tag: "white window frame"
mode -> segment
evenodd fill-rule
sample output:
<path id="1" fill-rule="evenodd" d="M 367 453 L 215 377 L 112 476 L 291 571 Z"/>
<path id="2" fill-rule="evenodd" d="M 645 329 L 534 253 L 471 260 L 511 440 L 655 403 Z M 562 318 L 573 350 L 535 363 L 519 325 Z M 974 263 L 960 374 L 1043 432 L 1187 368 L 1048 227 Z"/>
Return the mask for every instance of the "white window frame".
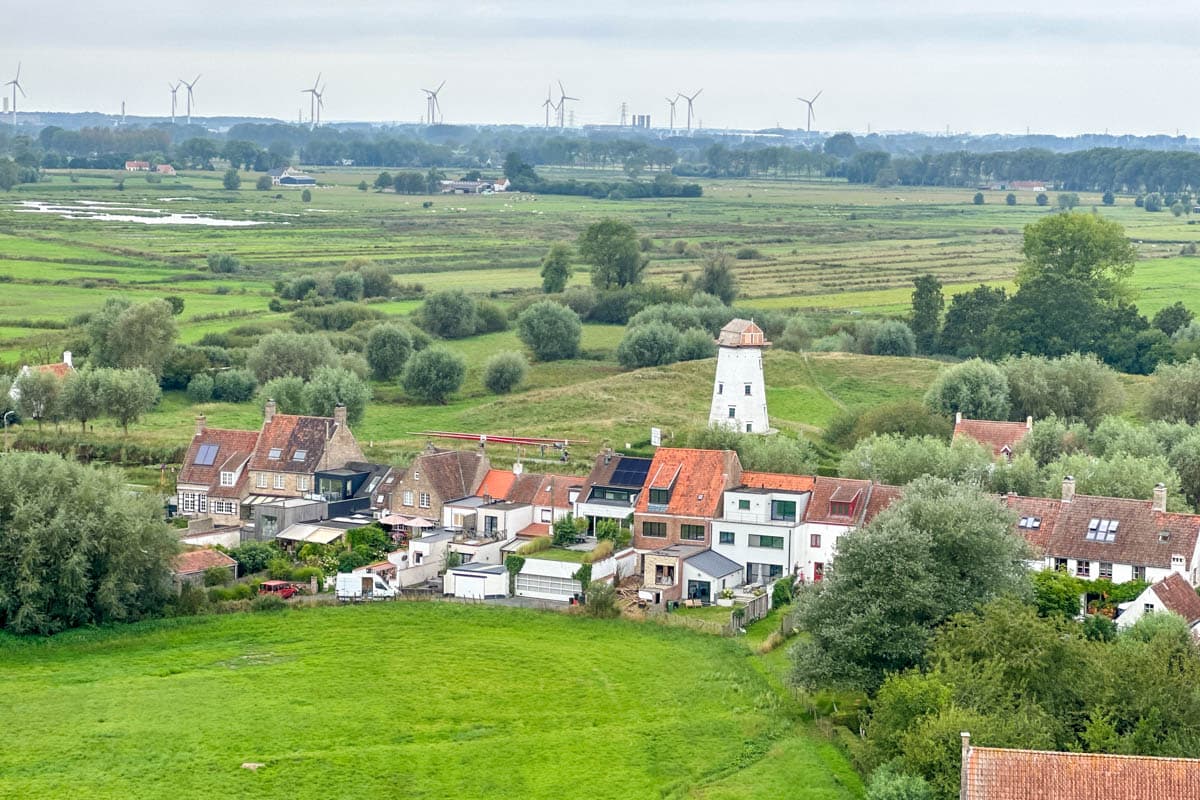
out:
<path id="1" fill-rule="evenodd" d="M 285 476 L 282 474 L 275 474 L 273 483 L 274 489 L 281 490 L 285 489 Z"/>
<path id="2" fill-rule="evenodd" d="M 236 479 L 236 472 L 221 471 L 220 476 L 220 486 L 225 487 L 231 487 L 235 485 Z"/>
<path id="3" fill-rule="evenodd" d="M 180 494 L 180 499 L 181 511 L 184 513 L 195 513 L 196 509 L 196 495 L 192 492 L 184 492 Z"/>
<path id="4" fill-rule="evenodd" d="M 431 498 L 430 494 L 425 492 L 421 492 L 419 498 L 419 507 L 423 509 L 427 509 L 431 508 Z"/>
<path id="5" fill-rule="evenodd" d="M 544 508 L 540 512 L 540 522 L 545 523 L 549 523 L 553 521 L 553 510 Z"/>
<path id="6" fill-rule="evenodd" d="M 198 508 L 199 512 L 204 513 L 208 513 L 208 509 L 207 494 L 198 494 L 197 500 Z"/>
<path id="7" fill-rule="evenodd" d="M 404 490 L 402 497 L 402 505 L 408 507 L 412 507 L 414 504 L 414 494 L 412 490 Z"/>
<path id="8" fill-rule="evenodd" d="M 297 476 L 297 490 L 303 492 L 309 489 L 307 476 Z"/>
<path id="9" fill-rule="evenodd" d="M 261 472 L 256 475 L 256 484 L 257 488 L 264 489 L 268 487 L 268 482 L 266 473 Z"/>

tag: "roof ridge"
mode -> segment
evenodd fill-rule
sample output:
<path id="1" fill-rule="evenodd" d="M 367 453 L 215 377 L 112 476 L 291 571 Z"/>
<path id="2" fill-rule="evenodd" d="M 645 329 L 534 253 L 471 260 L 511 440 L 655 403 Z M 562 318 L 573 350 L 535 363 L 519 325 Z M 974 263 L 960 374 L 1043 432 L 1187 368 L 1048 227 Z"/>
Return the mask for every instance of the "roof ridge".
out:
<path id="1" fill-rule="evenodd" d="M 969 752 L 980 751 L 1011 753 L 1024 753 L 1048 755 L 1061 755 L 1094 758 L 1137 760 L 1170 761 L 1175 761 L 1200 764 L 1200 758 L 1191 758 L 1172 756 L 1156 756 L 1132 754 L 1098 753 L 1049 750 L 1040 750 L 1024 748 L 1010 748 L 983 746 L 979 746 L 972 744 Z"/>

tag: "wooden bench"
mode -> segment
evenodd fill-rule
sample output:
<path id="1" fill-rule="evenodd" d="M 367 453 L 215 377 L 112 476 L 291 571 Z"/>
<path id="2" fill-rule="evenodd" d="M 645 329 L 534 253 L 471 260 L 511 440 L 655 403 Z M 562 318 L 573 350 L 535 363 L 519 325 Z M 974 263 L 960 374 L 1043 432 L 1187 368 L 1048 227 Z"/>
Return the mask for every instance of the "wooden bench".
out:
<path id="1" fill-rule="evenodd" d="M 687 599 L 684 604 L 686 608 L 699 608 L 703 606 L 703 602 L 698 599 Z"/>

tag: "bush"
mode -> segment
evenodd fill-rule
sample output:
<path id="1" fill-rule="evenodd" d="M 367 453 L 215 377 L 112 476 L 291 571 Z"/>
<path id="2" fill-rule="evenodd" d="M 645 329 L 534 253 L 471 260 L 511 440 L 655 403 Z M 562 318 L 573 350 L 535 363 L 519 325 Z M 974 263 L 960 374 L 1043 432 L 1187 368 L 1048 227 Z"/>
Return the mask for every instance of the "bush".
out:
<path id="1" fill-rule="evenodd" d="M 939 373 L 925 396 L 925 403 L 936 412 L 951 416 L 958 412 L 969 418 L 995 420 L 1006 420 L 1010 406 L 1008 381 L 1003 371 L 995 365 L 976 358 L 953 366 Z"/>
<path id="2" fill-rule="evenodd" d="M 228 569 L 221 567 L 211 567 L 205 570 L 203 577 L 204 586 L 208 587 L 219 586 L 223 585 L 229 581 L 230 575 Z"/>
<path id="3" fill-rule="evenodd" d="M 697 328 L 684 331 L 681 335 L 677 353 L 678 360 L 682 361 L 699 360 L 714 357 L 716 353 L 716 345 L 712 337 L 707 331 Z"/>
<path id="4" fill-rule="evenodd" d="M 212 395 L 214 399 L 222 402 L 237 403 L 248 401 L 254 394 L 257 382 L 253 374 L 245 369 L 229 369 L 217 373 L 214 378 Z"/>
<path id="5" fill-rule="evenodd" d="M 304 189 L 301 194 L 301 199 L 303 203 L 307 203 L 311 202 L 312 196 L 312 192 L 308 189 Z"/>
<path id="6" fill-rule="evenodd" d="M 333 280 L 333 290 L 334 296 L 343 301 L 359 301 L 364 295 L 364 282 L 361 274 L 351 271 L 337 273 Z"/>
<path id="7" fill-rule="evenodd" d="M 385 324 L 372 329 L 367 339 L 366 352 L 367 361 L 374 376 L 380 380 L 390 380 L 401 373 L 413 350 L 413 341 L 406 329 L 397 325 Z"/>
<path id="8" fill-rule="evenodd" d="M 1014 193 L 1008 193 L 1005 199 L 1006 205 L 1011 206 L 1017 205 L 1017 199 Z"/>
<path id="9" fill-rule="evenodd" d="M 256 595 L 250 604 L 251 610 L 257 612 L 279 612 L 287 609 L 287 603 L 283 598 L 273 593 Z"/>
<path id="10" fill-rule="evenodd" d="M 476 302 L 462 290 L 446 290 L 431 294 L 425 301 L 417 313 L 417 317 L 424 329 L 437 336 L 447 339 L 463 338 L 475 334 L 477 329 Z"/>
<path id="11" fill-rule="evenodd" d="M 578 354 L 582 330 L 578 315 L 572 310 L 552 301 L 542 301 L 531 306 L 522 313 L 517 321 L 518 336 L 540 362 L 572 358 Z"/>
<path id="12" fill-rule="evenodd" d="M 550 549 L 552 545 L 552 539 L 548 536 L 536 537 L 518 548 L 517 552 L 521 555 L 530 555 Z"/>
<path id="13" fill-rule="evenodd" d="M 425 402 L 444 404 L 447 397 L 457 391 L 461 386 L 465 376 L 466 366 L 462 357 L 440 347 L 430 347 L 415 354 L 409 361 L 404 371 L 401 382 L 407 394 Z"/>
<path id="14" fill-rule="evenodd" d="M 251 541 L 229 551 L 229 555 L 238 562 L 240 575 L 244 575 L 259 572 L 265 569 L 270 560 L 279 556 L 280 552 L 277 548 L 268 543 Z"/>
<path id="15" fill-rule="evenodd" d="M 888 320 L 880 324 L 874 331 L 871 343 L 871 352 L 875 355 L 900 356 L 915 356 L 916 348 L 915 336 L 909 326 L 902 322 L 894 320 Z"/>
<path id="16" fill-rule="evenodd" d="M 582 319 L 587 319 L 596 305 L 598 299 L 598 295 L 595 289 L 589 286 L 574 286 L 566 289 L 558 300 L 572 310 Z"/>
<path id="17" fill-rule="evenodd" d="M 663 322 L 651 322 L 651 323 L 628 328 L 617 348 L 617 358 L 622 367 L 629 369 L 667 365 L 677 361 L 682 338 L 677 329 Z"/>
<path id="18" fill-rule="evenodd" d="M 224 189 L 232 191 L 240 188 L 241 182 L 240 174 L 236 168 L 230 168 L 224 173 L 222 181 Z"/>
<path id="19" fill-rule="evenodd" d="M 738 249 L 735 254 L 735 258 L 738 260 L 756 260 L 762 258 L 762 254 L 757 248 L 746 246 Z"/>
<path id="20" fill-rule="evenodd" d="M 587 553 L 583 558 L 583 563 L 588 564 L 592 564 L 603 560 L 611 556 L 614 550 L 615 544 L 612 539 L 603 539 L 598 542 L 595 548 Z"/>
<path id="21" fill-rule="evenodd" d="M 208 268 L 210 272 L 218 274 L 231 274 L 240 271 L 240 262 L 238 258 L 232 255 L 225 254 L 209 253 L 206 260 Z"/>
<path id="22" fill-rule="evenodd" d="M 508 327 L 508 319 L 503 309 L 496 303 L 481 299 L 476 306 L 476 333 L 490 333 L 506 331 Z"/>
<path id="23" fill-rule="evenodd" d="M 794 585 L 791 576 L 784 576 L 775 582 L 772 591 L 772 607 L 777 608 L 791 603 L 793 599 Z"/>
<path id="24" fill-rule="evenodd" d="M 985 198 L 983 192 L 977 192 L 973 198 L 973 204 L 978 205 L 983 205 L 985 202 Z"/>
<path id="25" fill-rule="evenodd" d="M 371 396 L 371 388 L 355 374 L 343 368 L 323 367 L 317 370 L 304 388 L 304 401 L 307 413 L 318 416 L 331 417 L 339 404 L 345 407 L 348 422 L 353 425 L 361 420 Z"/>
<path id="26" fill-rule="evenodd" d="M 798 315 L 789 319 L 780 338 L 778 343 L 781 348 L 794 352 L 803 352 L 811 346 L 814 337 L 812 327 L 809 321 Z"/>
<path id="27" fill-rule="evenodd" d="M 527 362 L 522 354 L 509 351 L 498 353 L 489 358 L 485 365 L 483 379 L 484 386 L 494 394 L 505 394 L 509 393 L 519 386 L 524 380 L 527 372 Z"/>
<path id="28" fill-rule="evenodd" d="M 214 382 L 213 378 L 205 374 L 197 374 L 188 382 L 186 390 L 186 395 L 190 402 L 194 404 L 208 403 L 212 400 L 214 389 Z"/>
<path id="29" fill-rule="evenodd" d="M 262 400 L 275 400 L 278 413 L 289 414 L 303 414 L 307 412 L 307 408 L 305 396 L 305 383 L 303 379 L 293 376 L 287 376 L 271 380 L 262 386 L 259 395 Z"/>
<path id="30" fill-rule="evenodd" d="M 268 175 L 262 175 L 257 180 L 255 186 L 256 190 L 261 191 L 268 191 L 272 188 L 273 184 L 271 177 Z"/>
<path id="31" fill-rule="evenodd" d="M 601 581 L 592 581 L 585 587 L 586 601 L 583 610 L 587 615 L 598 618 L 613 618 L 619 616 L 620 610 L 617 604 L 617 596 L 616 589 L 612 584 Z"/>

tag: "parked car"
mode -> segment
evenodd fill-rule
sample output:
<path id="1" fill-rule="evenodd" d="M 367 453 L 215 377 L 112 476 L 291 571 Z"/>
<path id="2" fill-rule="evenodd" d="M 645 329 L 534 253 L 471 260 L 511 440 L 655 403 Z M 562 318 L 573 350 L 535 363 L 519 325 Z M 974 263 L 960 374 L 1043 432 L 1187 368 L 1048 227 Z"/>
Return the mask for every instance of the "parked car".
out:
<path id="1" fill-rule="evenodd" d="M 274 594 L 284 599 L 288 599 L 296 595 L 299 591 L 295 585 L 290 582 L 279 580 L 264 581 L 260 586 L 259 591 L 260 595 Z"/>

